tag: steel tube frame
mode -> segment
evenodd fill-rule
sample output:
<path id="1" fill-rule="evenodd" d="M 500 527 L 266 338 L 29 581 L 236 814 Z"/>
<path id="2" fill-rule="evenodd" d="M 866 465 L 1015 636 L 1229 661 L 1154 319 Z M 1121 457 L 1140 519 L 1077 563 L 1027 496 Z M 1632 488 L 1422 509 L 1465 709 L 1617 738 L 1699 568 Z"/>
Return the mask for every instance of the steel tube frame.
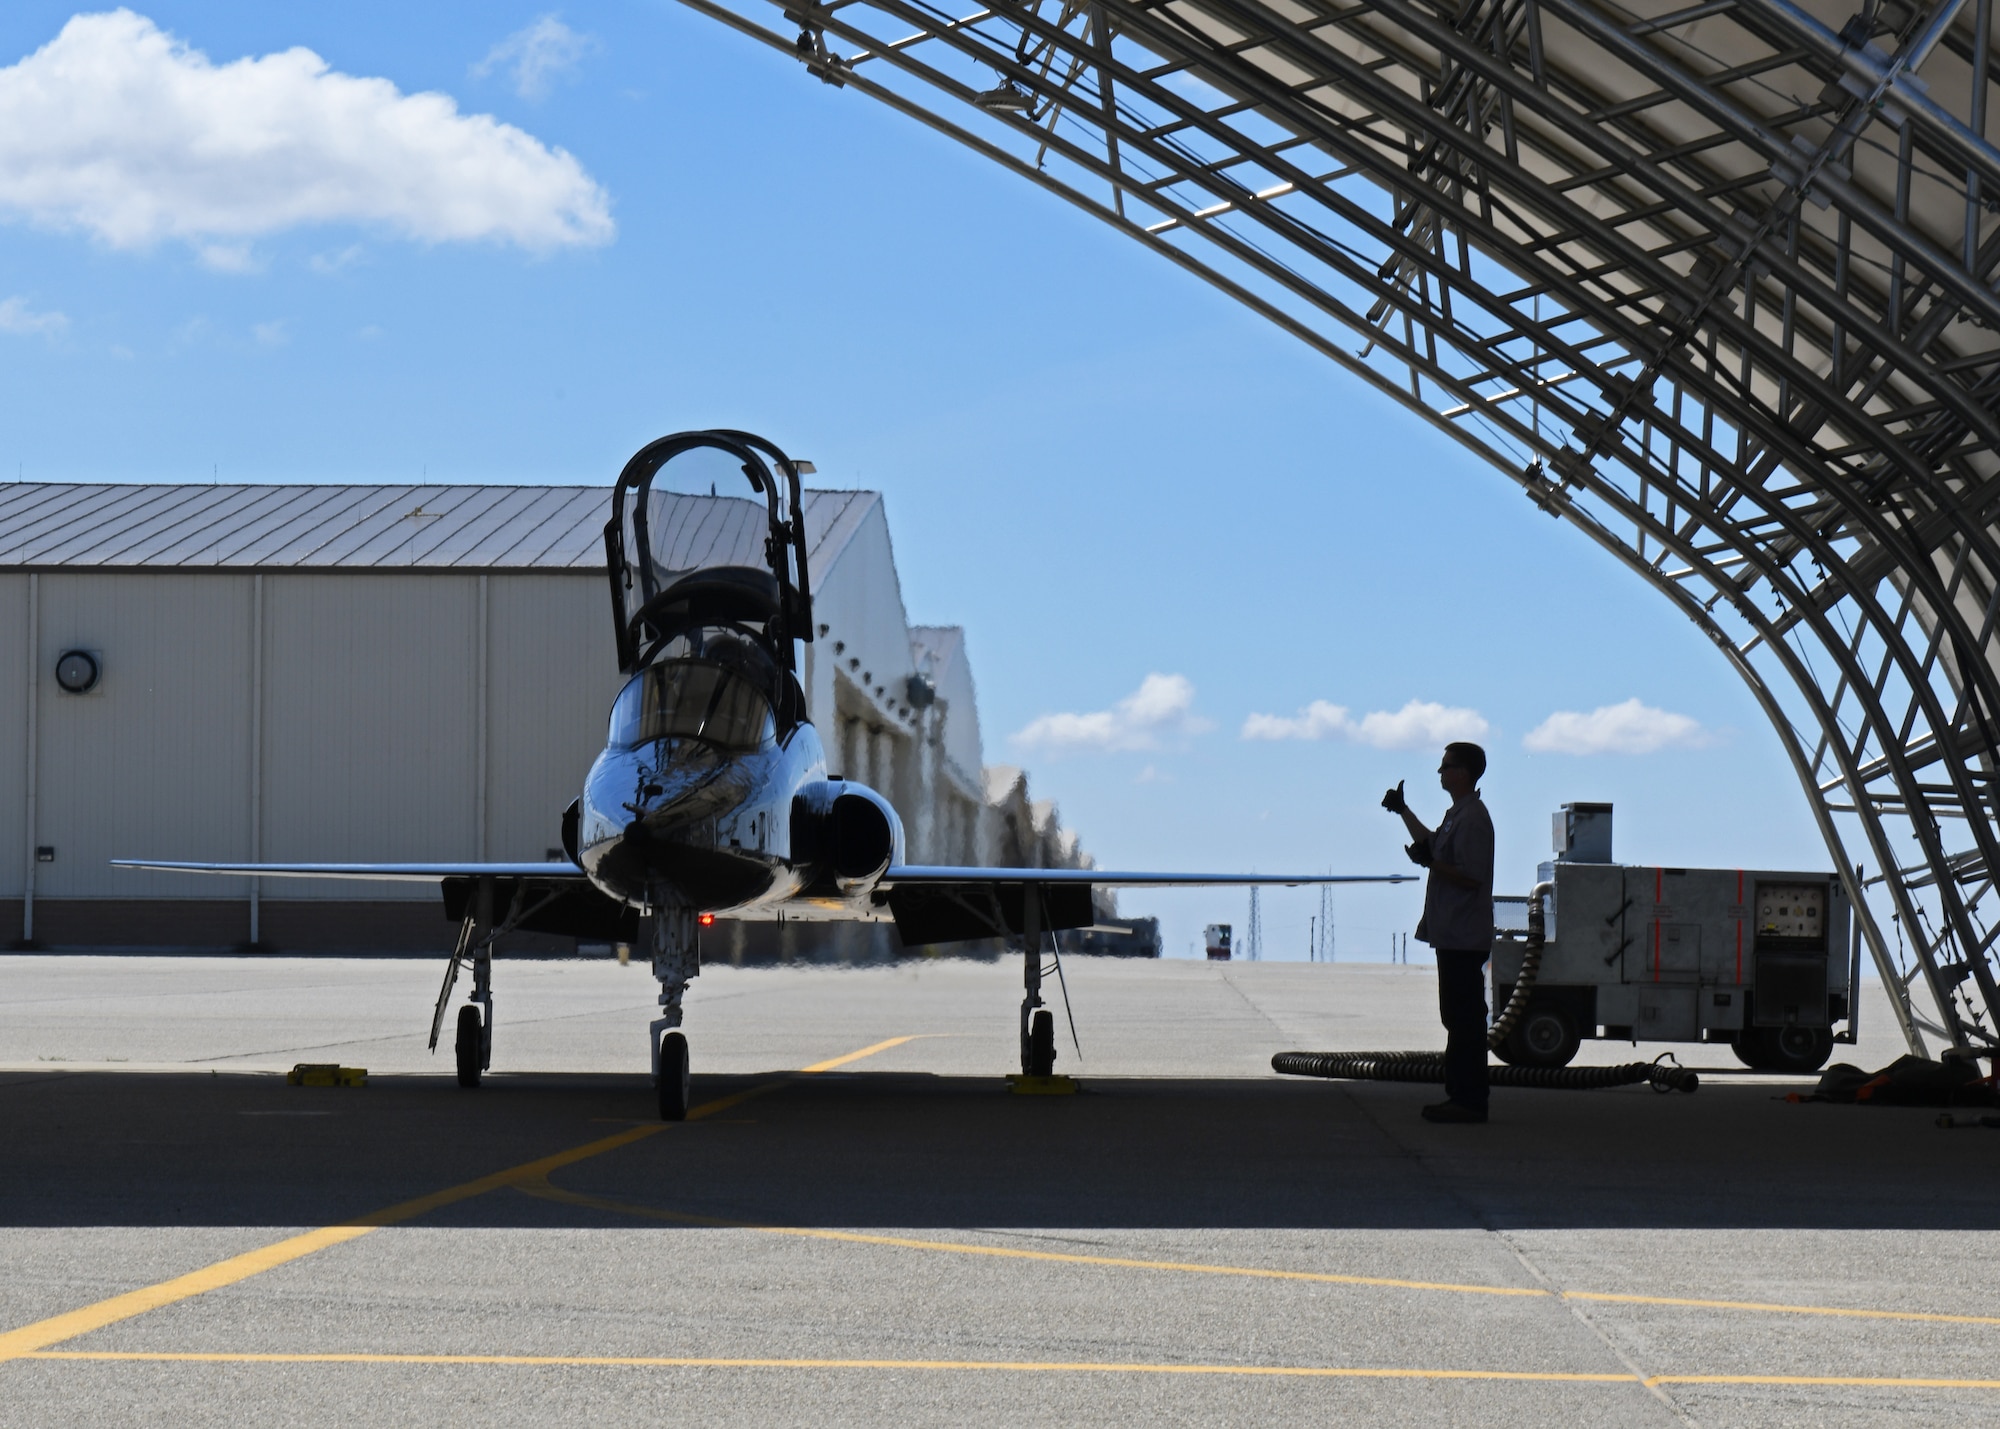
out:
<path id="1" fill-rule="evenodd" d="M 997 160 L 1234 296 L 1479 453 L 1675 602 L 1722 650 L 1771 719 L 1844 881 L 1913 1051 L 1926 1028 L 1957 1046 L 1994 1045 L 2000 1002 L 1991 959 L 2000 924 L 1979 912 L 2000 867 L 1993 812 L 2000 645 L 2000 352 L 1973 322 L 2000 323 L 1992 282 L 2000 232 L 1981 242 L 1980 183 L 2000 193 L 2000 169 L 1983 137 L 1991 0 L 1976 0 L 1971 48 L 1959 43 L 1965 0 L 1913 17 L 1886 62 L 1798 26 L 1786 0 L 1707 5 L 1636 20 L 1603 0 L 1375 0 L 1273 7 L 1264 0 L 1024 0 L 954 17 L 921 0 L 850 0 L 784 7 L 799 44 L 736 12 L 747 0 L 683 1 Z M 1948 32 L 1976 82 L 1969 118 L 1923 112 L 1908 77 Z M 1699 20 L 1729 25 L 1730 64 L 1703 73 L 1681 30 Z M 1961 187 L 1948 253 L 1917 222 L 1913 199 Z M 1909 971 L 1898 968 L 1865 890 L 1879 881 L 1917 953 Z M 1769 91 L 1800 76 L 1829 85 L 1817 103 L 1768 112 Z M 1604 93 L 1579 45 L 1623 63 L 1627 93 Z M 988 72 L 1031 106 L 979 110 Z M 1894 145 L 1894 203 L 1878 200 L 1880 160 Z M 1963 821 L 1972 846 L 1947 850 L 1942 819 Z M 1928 1018 L 1906 996 L 1920 976 L 1939 1014 Z M 977 132 L 937 112 L 944 99 L 966 104 Z M 1922 854 L 1906 868 L 1895 853 L 1905 834 Z M 1866 881 L 1850 846 L 1875 860 Z"/>

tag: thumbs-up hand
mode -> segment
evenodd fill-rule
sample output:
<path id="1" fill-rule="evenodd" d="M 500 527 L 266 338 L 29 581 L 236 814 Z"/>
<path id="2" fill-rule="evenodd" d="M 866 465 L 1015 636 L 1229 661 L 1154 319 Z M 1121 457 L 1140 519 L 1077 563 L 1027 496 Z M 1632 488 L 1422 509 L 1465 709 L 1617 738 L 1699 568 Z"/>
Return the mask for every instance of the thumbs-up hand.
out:
<path id="1" fill-rule="evenodd" d="M 1399 781 L 1398 785 L 1384 793 L 1381 803 L 1382 808 L 1390 812 L 1401 815 L 1407 809 L 1404 792 L 1404 781 Z"/>

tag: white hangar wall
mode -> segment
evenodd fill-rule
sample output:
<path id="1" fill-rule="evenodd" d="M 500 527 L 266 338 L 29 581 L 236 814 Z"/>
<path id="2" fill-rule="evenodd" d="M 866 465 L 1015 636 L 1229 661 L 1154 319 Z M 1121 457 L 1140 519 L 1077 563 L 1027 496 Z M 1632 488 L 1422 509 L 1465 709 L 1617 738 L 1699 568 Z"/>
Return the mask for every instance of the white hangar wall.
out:
<path id="1" fill-rule="evenodd" d="M 111 869 L 112 857 L 293 860 L 540 859 L 559 842 L 560 818 L 601 745 L 605 712 L 618 684 L 601 574 L 43 572 L 0 576 L 0 667 L 29 674 L 28 695 L 0 714 L 0 741 L 18 753 L 0 777 L 0 806 L 23 810 L 0 834 L 0 897 L 17 908 L 23 936 L 47 944 L 269 944 L 287 946 L 431 945 L 449 940 L 433 887 L 324 880 L 269 884 L 254 898 L 252 882 Z M 58 654 L 74 647 L 99 653 L 104 676 L 89 694 L 66 694 L 52 676 Z M 47 863 L 28 856 L 29 706 L 33 706 L 34 845 L 53 851 Z"/>
<path id="2" fill-rule="evenodd" d="M 0 867 L 0 926 L 40 945 L 447 949 L 452 935 L 432 886 L 289 880 L 270 883 L 111 869 L 112 857 L 293 860 L 540 859 L 559 843 L 560 817 L 602 744 L 607 708 L 618 687 L 600 535 L 608 492 L 593 488 L 67 486 L 0 483 L 0 672 L 0 777 Z M 875 492 L 807 492 L 808 545 L 818 630 L 800 671 L 831 770 L 879 786 L 904 814 L 913 857 L 931 862 L 1028 862 L 1060 867 L 1086 861 L 1050 812 L 1022 839 L 1024 787 L 1009 779 L 1003 809 L 989 798 L 963 630 L 907 625 L 883 501 Z M 53 675 L 59 653 L 74 647 L 102 657 L 101 683 L 82 696 L 61 691 Z M 859 929 L 845 956 L 885 953 L 882 929 Z M 785 954 L 825 955 L 790 929 Z M 742 957 L 755 929 L 721 952 Z"/>

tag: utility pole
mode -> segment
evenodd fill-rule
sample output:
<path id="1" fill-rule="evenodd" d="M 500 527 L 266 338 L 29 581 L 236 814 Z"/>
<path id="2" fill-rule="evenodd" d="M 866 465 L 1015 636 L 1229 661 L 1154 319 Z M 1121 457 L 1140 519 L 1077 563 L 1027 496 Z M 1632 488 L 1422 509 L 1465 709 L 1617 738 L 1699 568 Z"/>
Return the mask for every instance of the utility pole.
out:
<path id="1" fill-rule="evenodd" d="M 1316 959 L 1330 963 L 1336 961 L 1336 948 L 1333 898 L 1335 893 L 1330 885 L 1320 885 L 1320 909 L 1317 922 L 1316 949 Z"/>
<path id="2" fill-rule="evenodd" d="M 1249 921 L 1247 937 L 1247 956 L 1250 961 L 1261 961 L 1261 928 L 1260 889 L 1252 885 L 1249 902 Z"/>

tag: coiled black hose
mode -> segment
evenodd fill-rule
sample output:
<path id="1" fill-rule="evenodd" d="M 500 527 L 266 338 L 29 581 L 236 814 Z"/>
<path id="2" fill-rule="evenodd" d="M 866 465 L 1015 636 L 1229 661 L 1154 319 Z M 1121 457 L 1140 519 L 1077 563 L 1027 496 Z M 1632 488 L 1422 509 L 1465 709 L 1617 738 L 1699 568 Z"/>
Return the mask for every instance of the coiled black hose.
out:
<path id="1" fill-rule="evenodd" d="M 1537 979 L 1545 942 L 1544 897 L 1553 892 L 1553 882 L 1543 882 L 1535 886 L 1528 898 L 1528 926 L 1521 963 L 1507 1004 L 1489 1028 L 1487 1036 L 1488 1049 L 1497 1048 L 1507 1039 L 1525 1010 L 1529 995 Z"/>
<path id="2" fill-rule="evenodd" d="M 1694 1092 L 1700 1083 L 1696 1071 L 1675 1064 L 1669 1052 L 1653 1062 L 1639 1062 L 1610 1066 L 1539 1067 L 1496 1065 L 1488 1068 L 1489 1083 L 1494 1086 L 1573 1090 L 1588 1090 L 1649 1083 L 1656 1092 Z M 1445 1081 L 1445 1058 L 1442 1052 L 1294 1052 L 1277 1053 L 1272 1059 L 1273 1070 L 1283 1074 L 1339 1079 L 1357 1079 L 1439 1084 Z"/>
<path id="3" fill-rule="evenodd" d="M 1488 1081 L 1493 1086 L 1585 1090 L 1649 1083 L 1656 1092 L 1694 1092 L 1700 1083 L 1695 1071 L 1677 1065 L 1670 1052 L 1653 1061 L 1602 1067 L 1546 1067 L 1502 1065 L 1488 1067 Z M 1294 1052 L 1274 1054 L 1272 1068 L 1282 1074 L 1321 1077 L 1440 1084 L 1445 1081 L 1445 1055 L 1441 1052 Z M 1511 1032 L 1525 1008 L 1539 968 L 1545 937 L 1543 899 L 1553 886 L 1543 882 L 1529 895 L 1528 924 L 1522 963 L 1506 1008 L 1488 1030 L 1487 1047 L 1497 1047 Z"/>

